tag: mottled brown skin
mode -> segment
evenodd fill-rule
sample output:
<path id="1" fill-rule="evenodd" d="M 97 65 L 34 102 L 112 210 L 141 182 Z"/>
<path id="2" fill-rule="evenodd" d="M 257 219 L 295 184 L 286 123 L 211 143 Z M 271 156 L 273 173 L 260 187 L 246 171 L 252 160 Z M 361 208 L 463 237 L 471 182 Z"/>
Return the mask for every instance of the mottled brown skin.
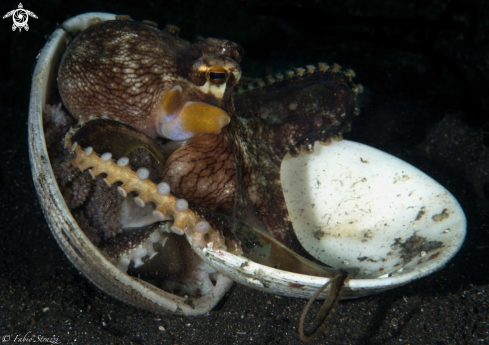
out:
<path id="1" fill-rule="evenodd" d="M 234 200 L 236 192 L 236 169 L 233 154 L 227 140 L 223 135 L 207 134 L 200 134 L 189 140 L 188 144 L 178 150 L 168 159 L 162 179 L 169 184 L 173 193 L 184 197 L 205 208 L 227 214 L 232 214 L 234 207 Z"/>
<path id="2" fill-rule="evenodd" d="M 280 177 L 280 165 L 286 153 L 294 155 L 304 152 L 312 152 L 314 141 L 328 142 L 332 138 L 337 138 L 345 129 L 349 128 L 355 106 L 356 89 L 349 76 L 341 72 L 325 71 L 316 71 L 302 76 L 297 76 L 237 95 L 234 99 L 235 114 L 237 121 L 233 121 L 223 131 L 232 144 L 239 170 L 236 206 L 238 217 L 272 233 L 275 238 L 288 247 L 306 256 L 296 238 L 285 202 Z M 292 102 L 295 107 L 289 107 Z"/>
<path id="3" fill-rule="evenodd" d="M 102 24 L 108 33 L 101 34 L 100 27 L 86 29 L 79 44 L 76 40 L 69 49 L 77 52 L 72 57 L 64 58 L 59 78 L 60 91 L 72 115 L 88 119 L 94 112 L 117 118 L 154 138 L 149 121 L 152 103 L 160 103 L 157 94 L 170 90 L 176 82 L 185 86 L 187 92 L 197 99 L 219 106 L 231 116 L 231 122 L 218 134 L 199 134 L 190 139 L 166 160 L 162 180 L 169 183 L 173 193 L 201 206 L 199 211 L 213 226 L 232 227 L 233 218 L 270 233 L 282 243 L 302 255 L 307 255 L 297 240 L 287 211 L 280 179 L 280 165 L 286 153 L 312 152 L 314 141 L 327 141 L 339 136 L 350 124 L 354 110 L 357 90 L 351 80 L 351 76 L 337 70 L 319 70 L 290 78 L 231 97 L 232 88 L 238 81 L 230 81 L 221 100 L 210 94 L 205 94 L 197 87 L 204 83 L 192 68 L 192 62 L 206 52 L 213 52 L 226 41 L 210 39 L 191 46 L 173 36 L 142 24 L 129 24 L 115 21 Z M 119 72 L 133 63 L 137 64 L 135 79 L 128 84 Z M 233 43 L 228 43 L 227 56 L 239 62 L 242 53 Z M 92 83 L 88 91 L 75 85 L 79 79 Z M 131 90 L 136 79 L 144 84 L 133 94 Z M 140 62 L 146 58 L 152 62 L 142 68 Z M 62 88 L 68 88 L 70 96 L 63 96 Z M 80 104 L 88 104 L 90 99 L 94 102 L 81 110 Z M 119 69 L 118 73 L 113 72 L 114 67 Z M 137 41 L 132 34 L 138 34 Z"/>
<path id="4" fill-rule="evenodd" d="M 192 45 L 167 32 L 146 24 L 125 20 L 114 20 L 96 24 L 81 32 L 67 49 L 60 65 L 58 77 L 58 87 L 65 106 L 76 119 L 89 120 L 95 118 L 118 120 L 135 128 L 153 139 L 157 137 L 156 128 L 156 110 L 160 106 L 165 93 L 178 84 L 183 88 L 184 99 L 196 102 L 200 101 L 219 107 L 223 99 L 211 93 L 206 93 L 195 87 L 205 85 L 206 75 L 201 71 L 195 70 L 194 65 L 200 57 L 225 60 L 232 59 L 239 63 L 242 53 L 241 48 L 232 42 L 211 38 Z M 226 88 L 229 89 L 238 82 L 231 74 Z"/>

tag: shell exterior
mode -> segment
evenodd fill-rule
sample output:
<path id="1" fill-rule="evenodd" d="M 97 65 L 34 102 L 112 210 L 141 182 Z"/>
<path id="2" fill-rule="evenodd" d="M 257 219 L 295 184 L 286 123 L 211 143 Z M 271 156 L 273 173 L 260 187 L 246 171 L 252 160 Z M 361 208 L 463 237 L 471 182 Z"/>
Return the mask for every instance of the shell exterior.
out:
<path id="1" fill-rule="evenodd" d="M 206 313 L 216 305 L 232 285 L 232 280 L 219 274 L 215 288 L 212 292 L 200 298 L 185 298 L 171 294 L 143 281 L 125 274 L 108 261 L 86 236 L 72 216 L 62 196 L 56 181 L 49 159 L 44 137 L 42 112 L 50 95 L 56 84 L 57 67 L 69 41 L 69 34 L 64 30 L 60 28 L 53 33 L 40 54 L 33 76 L 29 112 L 29 152 L 34 182 L 40 201 L 43 210 L 52 232 L 62 249 L 73 264 L 91 281 L 101 289 L 114 297 L 132 305 L 160 313 L 173 313 L 187 315 L 198 315 Z M 88 13 L 74 17 L 63 23 L 63 28 L 73 34 L 85 29 L 97 20 L 112 20 L 116 18 L 115 14 L 100 13 Z"/>

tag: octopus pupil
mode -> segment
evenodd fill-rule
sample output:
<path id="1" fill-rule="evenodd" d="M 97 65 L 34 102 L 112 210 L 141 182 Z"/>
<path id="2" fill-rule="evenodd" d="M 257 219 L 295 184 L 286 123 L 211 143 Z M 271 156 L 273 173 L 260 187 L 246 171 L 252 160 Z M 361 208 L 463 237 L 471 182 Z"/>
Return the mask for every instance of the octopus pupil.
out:
<path id="1" fill-rule="evenodd" d="M 210 72 L 209 76 L 211 80 L 224 80 L 225 78 L 225 73 L 219 72 Z"/>

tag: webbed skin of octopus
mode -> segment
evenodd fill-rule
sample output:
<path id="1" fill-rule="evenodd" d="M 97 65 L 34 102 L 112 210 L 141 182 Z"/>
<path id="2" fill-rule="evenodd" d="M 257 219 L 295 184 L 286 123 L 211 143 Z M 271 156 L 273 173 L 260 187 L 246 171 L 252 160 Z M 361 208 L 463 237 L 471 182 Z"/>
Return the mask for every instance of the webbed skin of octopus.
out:
<path id="1" fill-rule="evenodd" d="M 221 126 L 219 132 L 197 130 L 175 151 L 166 160 L 161 180 L 169 184 L 173 193 L 199 206 L 201 213 L 211 212 L 205 217 L 213 226 L 232 227 L 232 219 L 237 219 L 268 232 L 285 245 L 304 256 L 304 251 L 297 240 L 290 222 L 280 180 L 280 165 L 286 153 L 312 152 L 315 140 L 326 142 L 340 135 L 349 126 L 355 106 L 356 91 L 351 76 L 334 69 L 312 70 L 307 73 L 283 79 L 257 89 L 232 96 L 232 89 L 238 82 L 241 74 L 239 63 L 243 54 L 240 47 L 229 41 L 210 39 L 191 45 L 173 35 L 144 24 L 128 21 L 110 21 L 95 25 L 82 32 L 69 47 L 63 58 L 59 73 L 58 83 L 63 102 L 73 116 L 78 119 L 108 118 L 122 122 L 153 138 L 161 136 L 156 120 L 165 104 L 165 96 L 177 87 L 181 88 L 179 101 L 204 103 L 220 109 L 231 118 L 228 125 Z M 208 71 L 213 68 L 225 72 L 227 78 L 223 84 L 213 84 Z M 175 109 L 181 105 L 172 102 L 167 108 Z M 224 216 L 216 221 L 215 212 Z"/>

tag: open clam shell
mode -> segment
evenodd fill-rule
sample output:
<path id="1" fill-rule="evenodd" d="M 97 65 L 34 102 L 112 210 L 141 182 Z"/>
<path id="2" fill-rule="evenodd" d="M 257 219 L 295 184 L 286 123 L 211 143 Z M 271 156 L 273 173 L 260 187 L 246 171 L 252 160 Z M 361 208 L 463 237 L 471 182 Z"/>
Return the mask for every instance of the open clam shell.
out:
<path id="1" fill-rule="evenodd" d="M 301 244 L 317 259 L 330 266 L 347 270 L 350 274 L 342 294 L 343 299 L 368 295 L 396 287 L 427 275 L 443 267 L 458 251 L 463 243 L 466 232 L 466 218 L 458 202 L 446 189 L 418 169 L 395 157 L 366 145 L 344 140 L 327 146 L 316 145 L 314 153 L 309 155 L 303 154 L 296 158 L 286 157 L 281 165 L 281 177 L 285 196 L 291 220 Z M 297 297 L 310 298 L 319 288 L 327 283 L 329 278 L 315 277 L 278 270 L 226 252 L 204 248 L 198 252 L 211 266 L 240 283 L 271 293 Z"/>
<path id="2" fill-rule="evenodd" d="M 43 129 L 43 110 L 56 88 L 56 80 L 58 65 L 70 39 L 70 34 L 74 34 L 85 29 L 97 21 L 111 20 L 115 19 L 115 14 L 99 13 L 87 13 L 72 18 L 62 24 L 62 27 L 54 31 L 39 56 L 32 80 L 29 116 L 29 146 L 30 158 L 34 182 L 44 213 L 52 232 L 62 249 L 74 265 L 90 280 L 101 289 L 107 293 L 129 304 L 161 313 L 174 313 L 188 315 L 197 315 L 206 313 L 215 306 L 230 287 L 232 283 L 230 279 L 218 273 L 216 284 L 212 292 L 199 298 L 187 298 L 174 295 L 136 278 L 125 274 L 111 263 L 91 242 L 80 228 L 71 214 L 59 189 L 48 156 Z"/>

